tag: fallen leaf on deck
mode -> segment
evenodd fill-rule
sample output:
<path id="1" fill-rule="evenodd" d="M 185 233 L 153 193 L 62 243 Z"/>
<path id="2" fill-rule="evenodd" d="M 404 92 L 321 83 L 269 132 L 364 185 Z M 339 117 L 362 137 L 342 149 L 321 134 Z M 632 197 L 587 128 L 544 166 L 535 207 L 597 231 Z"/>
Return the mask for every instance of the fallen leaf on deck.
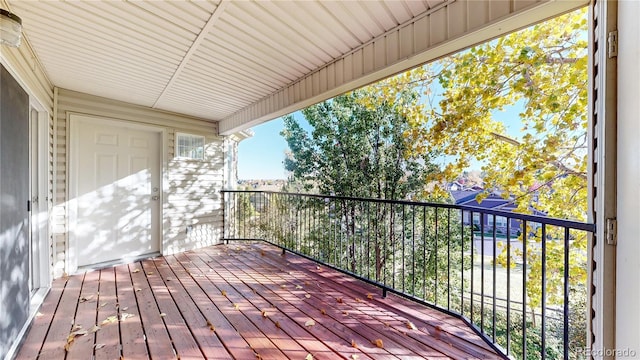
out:
<path id="1" fill-rule="evenodd" d="M 277 321 L 276 320 L 275 325 L 276 327 L 280 329 L 281 327 L 279 322 Z"/>
<path id="2" fill-rule="evenodd" d="M 350 314 L 346 311 L 342 311 L 342 313 L 345 317 L 346 316 Z"/>
<path id="3" fill-rule="evenodd" d="M 95 350 L 101 349 L 101 348 L 105 347 L 105 344 L 95 344 L 94 347 Z"/>
<path id="4" fill-rule="evenodd" d="M 309 286 L 310 284 L 307 280 L 306 282 L 305 280 L 304 285 Z"/>
<path id="5" fill-rule="evenodd" d="M 355 298 L 355 301 L 359 303 L 363 301 L 359 298 Z"/>
<path id="6" fill-rule="evenodd" d="M 211 322 L 207 320 L 207 325 L 211 331 L 215 331 L 215 327 L 214 326 Z"/>
<path id="7" fill-rule="evenodd" d="M 343 303 L 343 301 L 342 297 L 337 297 L 339 298 L 336 298 L 337 303 Z"/>
<path id="8" fill-rule="evenodd" d="M 261 313 L 263 318 L 266 318 L 268 316 L 268 312 L 267 314 L 266 310 L 262 310 L 262 311 Z"/>
<path id="9" fill-rule="evenodd" d="M 43 314 L 41 312 L 37 312 L 35 316 L 38 317 L 42 316 Z"/>
<path id="10" fill-rule="evenodd" d="M 133 270 L 132 273 L 137 273 L 141 271 L 139 270 L 141 269 L 137 268 Z"/>
<path id="11" fill-rule="evenodd" d="M 298 289 L 302 289 L 303 287 L 299 285 L 296 285 L 295 288 Z"/>
<path id="12" fill-rule="evenodd" d="M 81 297 L 79 301 L 81 303 L 88 301 L 92 299 L 94 295 L 92 294 L 93 295 L 85 296 Z"/>
<path id="13" fill-rule="evenodd" d="M 128 310 L 128 307 L 125 307 L 120 310 L 124 311 Z"/>
<path id="14" fill-rule="evenodd" d="M 160 313 L 159 316 L 161 317 L 165 317 L 166 315 L 166 313 Z"/>
<path id="15" fill-rule="evenodd" d="M 78 330 L 82 328 L 82 326 L 78 324 L 74 324 L 72 327 L 71 331 L 73 332 Z"/>
<path id="16" fill-rule="evenodd" d="M 417 328 L 411 321 L 407 321 L 406 323 L 406 327 L 409 329 L 413 330 L 417 330 Z"/>
<path id="17" fill-rule="evenodd" d="M 305 360 L 312 360 L 314 359 L 312 354 L 309 353 L 305 358 Z"/>
<path id="18" fill-rule="evenodd" d="M 309 299 L 310 297 L 311 299 L 311 295 L 309 294 L 305 294 L 305 296 L 304 294 L 305 298 Z"/>
<path id="19" fill-rule="evenodd" d="M 286 284 L 282 284 L 281 287 L 281 288 L 285 288 L 288 286 Z"/>
<path id="20" fill-rule="evenodd" d="M 315 321 L 313 320 L 309 320 L 305 322 L 305 326 L 307 327 L 311 327 L 311 326 L 315 325 Z"/>
<path id="21" fill-rule="evenodd" d="M 221 295 L 227 297 L 227 292 L 224 290 L 222 290 L 221 293 Z"/>
<path id="22" fill-rule="evenodd" d="M 102 329 L 101 328 L 101 327 L 97 325 L 94 325 L 89 331 L 92 333 L 94 333 Z"/>
<path id="23" fill-rule="evenodd" d="M 383 348 L 383 343 L 382 339 L 375 339 L 377 340 L 373 340 L 372 343 L 373 344 L 379 348 Z"/>
<path id="24" fill-rule="evenodd" d="M 107 305 L 109 303 L 106 302 L 104 302 L 100 304 L 100 307 L 103 307 Z"/>
<path id="25" fill-rule="evenodd" d="M 321 314 L 323 315 L 327 315 L 326 311 L 324 310 L 326 309 L 321 309 Z"/>
<path id="26" fill-rule="evenodd" d="M 355 354 L 352 354 L 351 357 L 352 360 L 356 360 L 359 359 L 359 355 Z"/>
<path id="27" fill-rule="evenodd" d="M 439 326 L 435 326 L 435 337 L 436 339 L 440 339 L 442 331 L 442 330 L 441 326 L 437 325 Z"/>
<path id="28" fill-rule="evenodd" d="M 317 271 L 318 270 L 320 270 L 322 269 L 318 266 L 316 266 Z"/>
<path id="29" fill-rule="evenodd" d="M 265 254 L 264 250 L 261 250 L 260 254 L 261 252 L 261 256 L 264 256 Z"/>
<path id="30" fill-rule="evenodd" d="M 125 321 L 128 318 L 134 317 L 135 315 L 129 313 L 123 312 L 121 315 L 120 319 L 121 321 Z"/>
<path id="31" fill-rule="evenodd" d="M 358 346 L 355 340 L 351 340 L 351 345 L 352 347 L 357 349 L 358 347 Z"/>
<path id="32" fill-rule="evenodd" d="M 138 292 L 142 290 L 141 288 L 136 288 L 135 291 Z"/>
<path id="33" fill-rule="evenodd" d="M 108 317 L 100 323 L 103 325 L 111 323 L 117 322 L 117 316 L 113 315 Z"/>
<path id="34" fill-rule="evenodd" d="M 235 310 L 239 310 L 239 304 L 235 303 L 234 304 L 234 308 Z"/>
<path id="35" fill-rule="evenodd" d="M 151 272 L 147 272 L 147 275 L 152 275 L 155 273 Z"/>
<path id="36" fill-rule="evenodd" d="M 87 334 L 87 331 L 85 330 L 79 330 L 70 333 L 67 338 L 66 345 L 65 343 L 64 350 L 68 352 L 72 344 L 77 336 L 83 336 Z"/>
<path id="37" fill-rule="evenodd" d="M 79 336 L 83 336 L 89 333 L 88 332 L 87 330 L 78 330 L 71 333 L 70 332 L 70 336 L 75 336 L 73 337 Z"/>

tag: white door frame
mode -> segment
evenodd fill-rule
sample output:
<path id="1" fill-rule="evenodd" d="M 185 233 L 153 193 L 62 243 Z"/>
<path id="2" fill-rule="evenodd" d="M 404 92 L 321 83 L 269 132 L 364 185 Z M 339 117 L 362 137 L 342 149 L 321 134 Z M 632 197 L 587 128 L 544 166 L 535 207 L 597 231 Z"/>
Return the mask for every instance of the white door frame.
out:
<path id="1" fill-rule="evenodd" d="M 31 96 L 29 114 L 29 139 L 30 143 L 29 166 L 31 211 L 29 215 L 30 233 L 29 238 L 30 244 L 36 244 L 35 248 L 30 248 L 29 260 L 30 282 L 33 286 L 32 291 L 32 298 L 43 296 L 41 289 L 47 289 L 51 283 L 50 260 L 50 243 L 49 238 L 50 234 L 49 227 L 50 221 L 49 176 L 48 152 L 49 146 L 49 115 L 38 101 Z M 35 263 L 36 271 L 31 273 L 31 262 Z M 36 119 L 32 119 L 32 110 L 37 113 Z"/>
<path id="2" fill-rule="evenodd" d="M 167 150 L 167 131 L 164 127 L 106 117 L 76 113 L 69 113 L 67 116 L 67 122 L 69 125 L 69 131 L 68 135 L 69 143 L 68 171 L 67 175 L 68 187 L 68 195 L 67 199 L 68 209 L 68 239 L 65 254 L 66 252 L 67 273 L 74 273 L 78 271 L 78 261 L 76 251 L 78 245 L 74 230 L 77 224 L 77 204 L 76 200 L 77 194 L 78 177 L 79 175 L 76 167 L 78 150 L 78 131 L 77 120 L 86 120 L 102 122 L 123 127 L 154 132 L 160 134 L 160 161 L 159 188 L 158 215 L 156 221 L 157 230 L 160 238 L 158 239 L 159 251 L 162 255 L 164 251 L 163 213 L 165 201 L 165 191 L 167 162 L 168 157 Z"/>

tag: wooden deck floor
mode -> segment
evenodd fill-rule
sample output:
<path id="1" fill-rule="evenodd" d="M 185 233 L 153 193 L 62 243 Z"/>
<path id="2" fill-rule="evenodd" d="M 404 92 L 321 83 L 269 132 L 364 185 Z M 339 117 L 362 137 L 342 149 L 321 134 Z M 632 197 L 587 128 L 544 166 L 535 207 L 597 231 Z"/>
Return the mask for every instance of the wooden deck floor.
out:
<path id="1" fill-rule="evenodd" d="M 392 295 L 382 298 L 379 289 L 290 253 L 281 257 L 279 249 L 265 244 L 242 244 L 216 246 L 172 256 L 161 257 L 72 276 L 55 281 L 18 355 L 18 359 L 194 359 L 331 359 L 342 358 L 351 359 L 500 358 L 480 338 L 461 321 L 440 312 Z"/>

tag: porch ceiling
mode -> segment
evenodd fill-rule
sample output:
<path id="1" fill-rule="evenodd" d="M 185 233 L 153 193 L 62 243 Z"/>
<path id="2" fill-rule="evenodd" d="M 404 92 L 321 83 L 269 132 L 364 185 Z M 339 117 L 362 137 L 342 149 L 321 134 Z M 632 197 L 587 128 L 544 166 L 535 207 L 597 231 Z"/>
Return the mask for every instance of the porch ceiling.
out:
<path id="1" fill-rule="evenodd" d="M 585 4 L 587 0 L 550 1 L 546 0 L 417 0 L 349 1 L 138 1 L 31 1 L 5 0 L 10 10 L 22 17 L 25 36 L 53 84 L 59 87 L 220 122 L 221 132 L 227 134 L 298 109 L 459 49 Z"/>

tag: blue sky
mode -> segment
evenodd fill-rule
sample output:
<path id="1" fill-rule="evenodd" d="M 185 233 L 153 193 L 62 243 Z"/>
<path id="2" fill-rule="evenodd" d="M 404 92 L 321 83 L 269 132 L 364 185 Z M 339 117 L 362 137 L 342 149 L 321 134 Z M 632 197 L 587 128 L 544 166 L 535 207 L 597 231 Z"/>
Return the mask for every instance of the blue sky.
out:
<path id="1" fill-rule="evenodd" d="M 241 180 L 256 179 L 286 179 L 287 175 L 283 163 L 287 146 L 286 142 L 280 134 L 283 128 L 283 121 L 281 117 L 252 128 L 255 133 L 253 137 L 245 140 L 240 143 L 238 147 L 238 177 Z M 507 129 L 506 134 L 513 138 L 520 138 L 521 123 L 518 115 L 522 108 L 522 104 L 518 104 L 520 105 L 507 108 L 503 111 L 494 112 L 494 118 L 503 122 Z M 295 112 L 294 117 L 303 122 L 303 127 L 309 128 L 300 112 Z M 480 163 L 474 163 L 469 170 L 479 170 L 481 165 Z M 445 158 L 442 162 L 446 162 Z"/>

